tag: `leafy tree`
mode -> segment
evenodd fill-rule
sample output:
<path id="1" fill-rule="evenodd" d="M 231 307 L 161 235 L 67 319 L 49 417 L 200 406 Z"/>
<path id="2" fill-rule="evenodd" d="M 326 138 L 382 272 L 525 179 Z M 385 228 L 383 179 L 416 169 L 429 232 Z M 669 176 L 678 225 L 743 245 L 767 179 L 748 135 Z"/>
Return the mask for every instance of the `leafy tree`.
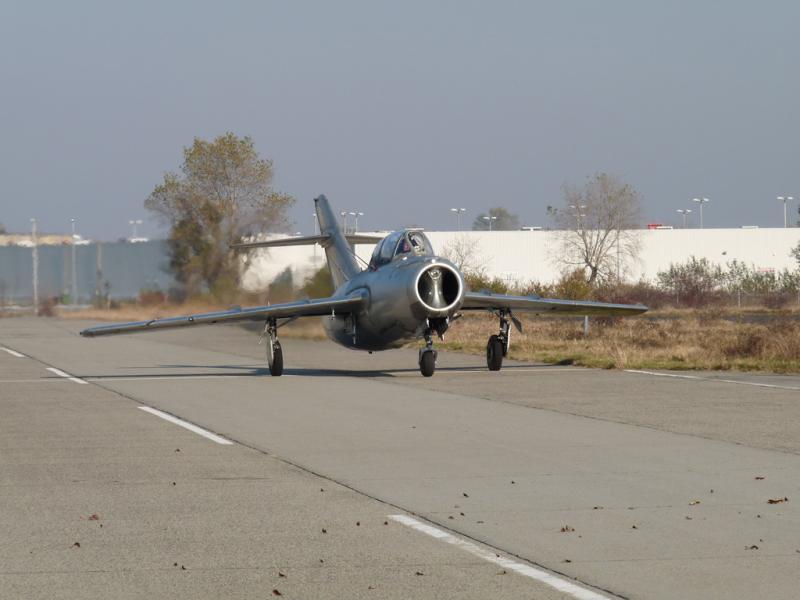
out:
<path id="1" fill-rule="evenodd" d="M 272 189 L 273 161 L 260 158 L 250 137 L 240 138 L 229 132 L 210 141 L 195 138 L 192 145 L 184 149 L 184 159 L 180 174 L 168 172 L 145 201 L 145 206 L 170 225 L 169 243 L 170 267 L 176 278 L 191 294 L 198 293 L 204 286 L 220 299 L 225 299 L 234 293 L 239 283 L 240 261 L 229 246 L 252 234 L 284 229 L 287 225 L 287 210 L 294 202 L 294 198 Z"/>
<path id="2" fill-rule="evenodd" d="M 790 251 L 792 256 L 794 257 L 798 264 L 798 268 L 800 268 L 800 242 L 798 242 L 797 246 L 796 246 Z"/>
<path id="3" fill-rule="evenodd" d="M 490 208 L 488 214 L 484 213 L 479 214 L 473 222 L 472 229 L 478 231 L 487 231 L 490 229 L 489 222 L 485 217 L 494 217 L 491 221 L 491 230 L 516 230 L 520 229 L 520 222 L 518 216 L 509 212 L 506 208 L 500 207 Z"/>
<path id="4" fill-rule="evenodd" d="M 332 284 L 332 280 L 329 268 L 326 264 L 308 278 L 300 290 L 305 297 L 314 298 L 319 298 L 331 296 L 334 291 Z"/>
<path id="5" fill-rule="evenodd" d="M 712 302 L 717 299 L 719 290 L 726 283 L 726 276 L 720 266 L 711 264 L 706 258 L 697 259 L 693 255 L 687 262 L 678 264 L 671 264 L 667 270 L 658 272 L 657 279 L 659 287 L 673 294 L 678 302 L 688 306 L 701 306 Z"/>
<path id="6" fill-rule="evenodd" d="M 637 259 L 640 248 L 639 238 L 634 230 L 639 227 L 641 210 L 641 195 L 632 186 L 609 174 L 599 173 L 589 178 L 583 187 L 563 186 L 563 207 L 550 207 L 546 210 L 562 233 L 556 260 L 569 271 L 579 267 L 585 271 L 588 284 L 594 284 L 599 281 L 619 280 L 629 264 Z"/>

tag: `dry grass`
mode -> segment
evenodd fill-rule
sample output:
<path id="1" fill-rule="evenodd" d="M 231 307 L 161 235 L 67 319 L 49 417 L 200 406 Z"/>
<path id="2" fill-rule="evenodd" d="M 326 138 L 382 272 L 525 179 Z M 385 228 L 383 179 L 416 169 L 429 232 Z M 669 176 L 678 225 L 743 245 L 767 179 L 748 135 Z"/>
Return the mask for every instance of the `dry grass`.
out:
<path id="1" fill-rule="evenodd" d="M 513 331 L 510 358 L 515 359 L 608 368 L 751 370 L 778 372 L 800 372 L 800 321 L 788 311 L 671 310 L 662 314 L 653 313 L 661 318 L 592 319 L 590 337 L 584 339 L 580 320 L 523 318 L 524 334 Z M 110 321 L 141 320 L 228 308 L 206 302 L 192 302 L 182 305 L 141 306 L 133 304 L 110 310 L 61 311 L 60 317 Z M 497 319 L 487 314 L 469 314 L 453 324 L 440 348 L 482 354 L 489 335 L 497 332 Z M 325 335 L 319 319 L 301 319 L 286 326 L 280 333 L 288 338 L 323 339 Z"/>
<path id="2" fill-rule="evenodd" d="M 524 319 L 524 334 L 513 332 L 510 357 L 516 359 L 607 368 L 619 368 L 739 370 L 754 370 L 778 372 L 800 372 L 800 321 L 780 316 L 758 323 L 741 322 L 695 311 L 686 311 L 690 314 L 664 319 L 636 318 L 592 321 L 589 338 L 583 338 L 582 323 L 574 320 Z M 486 315 L 468 317 L 455 323 L 448 334 L 446 348 L 476 353 L 483 352 L 489 334 L 497 329 L 496 319 Z"/>

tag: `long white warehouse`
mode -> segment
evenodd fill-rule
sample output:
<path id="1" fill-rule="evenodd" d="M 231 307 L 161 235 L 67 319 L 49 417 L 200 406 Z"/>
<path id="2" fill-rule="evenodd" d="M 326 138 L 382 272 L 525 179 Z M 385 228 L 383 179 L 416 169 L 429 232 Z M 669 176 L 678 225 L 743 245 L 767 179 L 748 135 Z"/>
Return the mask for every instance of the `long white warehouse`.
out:
<path id="1" fill-rule="evenodd" d="M 710 229 L 636 230 L 642 246 L 637 264 L 620 265 L 629 280 L 655 279 L 658 272 L 667 269 L 670 264 L 684 262 L 693 256 L 724 266 L 729 262 L 736 260 L 764 271 L 788 269 L 792 270 L 798 267 L 790 251 L 800 243 L 800 228 L 761 228 L 757 229 Z M 548 283 L 558 279 L 563 269 L 558 256 L 562 231 L 514 231 L 474 232 L 426 231 L 438 253 L 443 254 L 454 247 L 468 248 L 474 259 L 490 275 L 516 282 L 538 281 Z M 297 282 L 324 264 L 324 252 L 319 248 L 298 246 L 260 250 L 251 257 L 243 281 L 245 288 L 253 291 L 263 289 L 280 273 L 290 268 Z M 359 245 L 356 254 L 368 263 L 373 246 Z"/>

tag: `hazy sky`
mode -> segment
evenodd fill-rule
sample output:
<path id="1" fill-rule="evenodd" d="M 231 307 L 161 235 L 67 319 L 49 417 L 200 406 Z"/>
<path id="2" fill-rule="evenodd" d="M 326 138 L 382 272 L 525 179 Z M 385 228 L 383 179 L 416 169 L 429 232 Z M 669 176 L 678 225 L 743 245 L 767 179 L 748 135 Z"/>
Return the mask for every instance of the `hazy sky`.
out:
<path id="1" fill-rule="evenodd" d="M 547 225 L 545 206 L 559 202 L 563 182 L 579 183 L 595 171 L 615 172 L 644 194 L 646 220 L 677 224 L 675 209 L 689 207 L 692 196 L 707 195 L 706 226 L 782 225 L 782 209 L 774 196 L 788 193 L 800 198 L 800 51 L 798 2 L 644 2 L 640 1 L 400 2 L 41 2 L 6 0 L 0 4 L 0 221 L 13 230 L 28 229 L 30 217 L 37 217 L 44 231 L 66 230 L 72 216 L 87 236 L 110 240 L 128 234 L 128 219 L 149 217 L 141 204 L 165 171 L 179 168 L 183 149 L 196 136 L 210 138 L 228 130 L 253 137 L 261 154 L 274 160 L 277 188 L 297 197 L 296 228 L 306 232 L 312 227 L 312 197 L 325 192 L 337 209 L 362 210 L 362 229 L 418 224 L 432 229 L 454 227 L 449 207 L 466 206 L 468 219 L 491 206 L 505 205 L 530 225 Z M 142 232 L 155 236 L 159 226 L 149 219 Z"/>

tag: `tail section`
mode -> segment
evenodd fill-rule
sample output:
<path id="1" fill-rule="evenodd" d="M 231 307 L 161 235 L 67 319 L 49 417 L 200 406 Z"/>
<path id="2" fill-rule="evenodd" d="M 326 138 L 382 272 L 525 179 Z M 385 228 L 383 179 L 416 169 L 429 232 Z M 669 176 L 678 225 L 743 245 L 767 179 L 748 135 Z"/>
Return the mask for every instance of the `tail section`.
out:
<path id="1" fill-rule="evenodd" d="M 334 285 L 337 288 L 360 272 L 353 248 L 353 244 L 374 244 L 383 239 L 382 235 L 356 233 L 344 234 L 341 229 L 328 201 L 323 194 L 314 200 L 316 213 L 320 228 L 320 235 L 297 237 L 284 237 L 271 240 L 239 243 L 231 245 L 231 249 L 238 250 L 249 250 L 261 248 L 321 244 L 324 249 Z"/>
<path id="2" fill-rule="evenodd" d="M 337 288 L 360 272 L 359 267 L 352 249 L 340 227 L 327 199 L 323 194 L 314 199 L 316 213 L 320 230 L 320 236 L 326 236 L 321 243 L 325 251 L 334 286 Z"/>

